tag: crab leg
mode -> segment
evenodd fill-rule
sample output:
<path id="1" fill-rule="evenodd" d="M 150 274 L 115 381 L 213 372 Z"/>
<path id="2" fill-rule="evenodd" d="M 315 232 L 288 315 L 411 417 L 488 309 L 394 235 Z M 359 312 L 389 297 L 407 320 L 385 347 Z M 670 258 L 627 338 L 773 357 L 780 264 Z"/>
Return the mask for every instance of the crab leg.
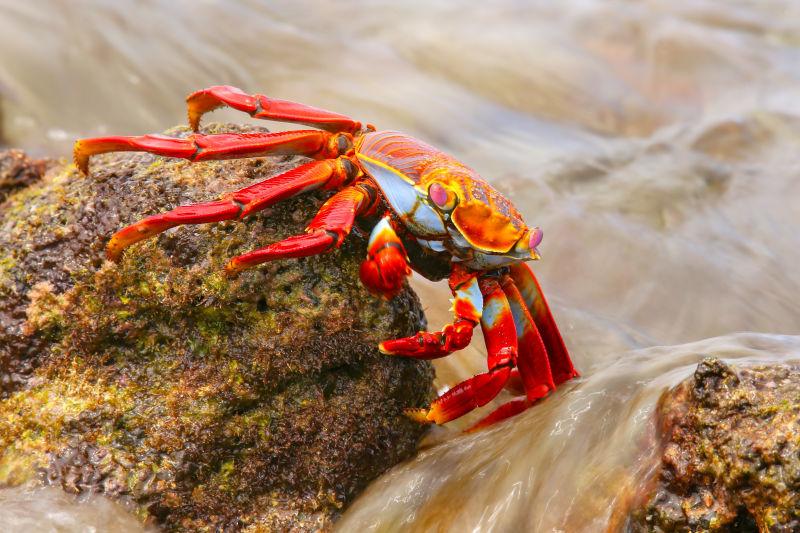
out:
<path id="1" fill-rule="evenodd" d="M 352 141 L 348 134 L 335 135 L 315 130 L 301 130 L 275 133 L 250 133 L 205 135 L 201 134 L 194 134 L 182 139 L 157 134 L 138 136 L 117 136 L 76 140 L 74 147 L 74 162 L 81 172 L 87 175 L 90 156 L 109 152 L 124 151 L 134 151 L 147 152 L 162 156 L 188 159 L 192 161 L 214 160 L 272 155 L 303 155 L 318 159 L 325 159 L 344 154 L 352 146 Z"/>
<path id="2" fill-rule="evenodd" d="M 517 358 L 517 336 L 511 309 L 502 289 L 495 278 L 480 278 L 480 287 L 484 302 L 481 324 L 484 334 L 487 350 L 489 371 L 470 378 L 456 385 L 434 401 L 429 409 L 408 410 L 407 414 L 418 421 L 442 424 L 459 417 L 476 408 L 484 405 L 496 397 L 505 385 L 511 373 L 512 368 Z"/>
<path id="3" fill-rule="evenodd" d="M 541 336 L 535 324 L 519 291 L 510 277 L 506 275 L 502 281 L 502 288 L 508 300 L 515 324 L 518 337 L 519 352 L 517 365 L 527 398 L 532 401 L 546 396 L 551 390 L 555 389 L 547 352 Z"/>
<path id="4" fill-rule="evenodd" d="M 202 115 L 219 107 L 226 106 L 248 113 L 254 118 L 304 124 L 332 132 L 344 132 L 353 133 L 361 129 L 361 124 L 349 117 L 336 113 L 293 102 L 271 98 L 260 94 L 251 95 L 235 87 L 229 86 L 213 86 L 193 93 L 187 97 L 188 117 L 191 128 L 197 132 Z"/>
<path id="5" fill-rule="evenodd" d="M 426 359 L 440 358 L 465 347 L 470 343 L 474 327 L 480 320 L 484 305 L 478 281 L 477 274 L 468 272 L 460 267 L 456 266 L 450 276 L 449 283 L 454 296 L 453 302 L 454 322 L 445 326 L 441 332 L 419 332 L 414 336 L 384 341 L 379 344 L 379 350 L 384 354 Z"/>
<path id="6" fill-rule="evenodd" d="M 510 275 L 529 311 L 537 330 L 540 334 L 547 352 L 554 383 L 558 385 L 579 375 L 574 368 L 563 340 L 539 284 L 530 268 L 524 263 L 516 263 L 510 266 Z"/>
<path id="7" fill-rule="evenodd" d="M 467 429 L 468 432 L 486 427 L 520 413 L 548 394 L 555 386 L 550 367 L 551 358 L 534 319 L 528 308 L 537 309 L 533 306 L 529 306 L 511 276 L 505 276 L 502 281 L 502 287 L 508 299 L 518 333 L 519 345 L 519 354 L 517 360 L 517 367 L 526 395 L 515 398 L 501 405 L 474 425 Z M 561 366 L 560 383 L 578 375 L 567 355 L 566 360 L 569 364 Z M 537 294 L 542 295 L 538 284 L 527 266 L 522 265 L 530 274 L 522 272 L 520 277 L 530 278 L 537 289 Z M 541 301 L 534 301 L 541 311 L 543 305 L 552 321 L 545 299 L 541 295 Z M 559 353 L 566 353 L 565 347 L 562 352 L 556 351 L 555 356 L 559 358 Z M 555 343 L 555 347 L 563 346 L 563 342 Z M 560 340 L 560 335 L 555 328 L 555 332 Z M 557 363 L 565 359 L 556 359 Z M 530 291 L 530 282 L 527 287 Z"/>
<path id="8" fill-rule="evenodd" d="M 516 415 L 528 409 L 534 402 L 530 400 L 525 396 L 521 396 L 504 403 L 491 412 L 491 413 L 464 431 L 470 432 L 493 425 L 498 422 Z"/>
<path id="9" fill-rule="evenodd" d="M 397 295 L 402 289 L 405 278 L 411 275 L 411 271 L 404 246 L 391 225 L 390 216 L 386 214 L 372 230 L 368 243 L 367 258 L 360 265 L 360 278 L 362 282 L 369 291 L 389 299 Z"/>
<path id="10" fill-rule="evenodd" d="M 303 257 L 320 254 L 340 246 L 351 230 L 356 216 L 371 207 L 375 196 L 363 185 L 355 185 L 343 189 L 325 202 L 311 223 L 307 226 L 305 234 L 296 235 L 231 259 L 225 267 L 226 273 L 233 276 L 245 269 L 265 262 L 279 259 Z"/>
<path id="11" fill-rule="evenodd" d="M 259 182 L 232 193 L 226 194 L 221 200 L 182 206 L 164 213 L 148 217 L 115 233 L 110 240 L 106 248 L 106 255 L 109 260 L 116 261 L 128 246 L 179 225 L 217 222 L 225 220 L 241 219 L 280 201 L 300 193 L 320 188 L 336 188 L 354 178 L 357 170 L 350 160 L 344 157 L 333 160 L 326 160 L 310 162 L 268 179 Z"/>

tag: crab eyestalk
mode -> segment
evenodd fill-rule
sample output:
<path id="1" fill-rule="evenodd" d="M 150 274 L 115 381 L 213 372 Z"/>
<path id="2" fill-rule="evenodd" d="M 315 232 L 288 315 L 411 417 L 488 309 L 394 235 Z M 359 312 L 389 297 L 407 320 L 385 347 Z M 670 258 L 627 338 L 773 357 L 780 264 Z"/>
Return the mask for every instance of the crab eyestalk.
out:
<path id="1" fill-rule="evenodd" d="M 535 228 L 528 229 L 518 241 L 514 248 L 515 255 L 521 258 L 537 260 L 541 258 L 537 248 L 541 244 L 543 237 L 543 231 L 538 227 L 533 227 Z"/>

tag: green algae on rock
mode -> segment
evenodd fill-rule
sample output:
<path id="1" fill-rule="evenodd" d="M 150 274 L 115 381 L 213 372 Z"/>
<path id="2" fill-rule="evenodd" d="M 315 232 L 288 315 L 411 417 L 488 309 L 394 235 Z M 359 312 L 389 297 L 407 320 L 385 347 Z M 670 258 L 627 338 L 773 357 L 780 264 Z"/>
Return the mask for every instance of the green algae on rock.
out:
<path id="1" fill-rule="evenodd" d="M 413 453 L 423 429 L 401 415 L 404 407 L 426 404 L 432 396 L 433 371 L 429 363 L 379 355 L 376 346 L 380 340 L 412 334 L 425 325 L 419 301 L 409 288 L 390 303 L 370 296 L 358 281 L 358 266 L 365 253 L 365 238 L 354 233 L 340 250 L 320 257 L 273 262 L 228 281 L 221 272 L 228 258 L 301 231 L 327 195 L 309 194 L 280 204 L 244 221 L 181 227 L 130 248 L 118 265 L 102 260 L 103 246 L 112 232 L 145 216 L 183 204 L 210 199 L 299 164 L 299 158 L 263 158 L 194 164 L 142 154 L 115 154 L 93 158 L 91 177 L 82 178 L 72 166 L 52 167 L 40 181 L 11 193 L 0 207 L 0 478 L 0 485 L 42 481 L 75 493 L 100 492 L 127 503 L 143 519 L 169 529 L 324 529 L 370 480 Z M 239 127 L 212 125 L 205 132 L 242 131 Z M 179 127 L 171 135 L 188 134 Z"/>
<path id="2" fill-rule="evenodd" d="M 705 531 L 722 532 L 788 532 L 800 530 L 800 367 L 779 365 L 733 368 L 714 358 L 707 358 L 698 367 L 693 377 L 665 394 L 661 399 L 658 410 L 662 431 L 662 452 L 661 463 L 650 488 L 630 517 L 627 530 L 661 532 Z"/>

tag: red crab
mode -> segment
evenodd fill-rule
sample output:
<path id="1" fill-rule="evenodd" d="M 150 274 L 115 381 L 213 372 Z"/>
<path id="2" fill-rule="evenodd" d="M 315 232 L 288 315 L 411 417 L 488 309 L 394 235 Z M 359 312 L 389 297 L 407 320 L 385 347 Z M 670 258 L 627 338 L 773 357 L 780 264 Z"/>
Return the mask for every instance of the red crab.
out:
<path id="1" fill-rule="evenodd" d="M 225 270 L 232 275 L 266 261 L 315 255 L 336 249 L 349 234 L 357 218 L 377 221 L 370 235 L 367 257 L 360 269 L 360 279 L 371 292 L 389 298 L 399 293 L 412 269 L 433 281 L 448 277 L 453 299 L 454 320 L 437 333 L 421 332 L 412 337 L 383 341 L 378 348 L 385 354 L 423 359 L 440 358 L 467 346 L 478 322 L 484 330 L 489 370 L 457 384 L 434 401 L 428 409 L 410 409 L 407 414 L 420 421 L 443 424 L 491 401 L 509 381 L 521 383 L 526 395 L 502 405 L 478 424 L 483 426 L 519 412 L 577 374 L 537 280 L 525 261 L 539 258 L 537 247 L 543 238 L 540 228 L 528 228 L 513 205 L 473 171 L 452 157 L 408 135 L 392 131 L 381 131 L 342 115 L 296 103 L 246 93 L 231 86 L 215 86 L 193 93 L 187 98 L 189 123 L 196 132 L 203 113 L 227 105 L 257 118 L 305 124 L 319 129 L 272 133 L 194 134 L 184 139 L 155 135 L 95 138 L 76 141 L 74 151 L 75 165 L 86 174 L 90 155 L 116 151 L 144 151 L 163 156 L 200 161 L 297 153 L 315 160 L 210 202 L 182 206 L 144 219 L 115 233 L 106 247 L 108 259 L 117 260 L 126 247 L 178 225 L 242 219 L 283 199 L 314 189 L 337 190 L 301 234 L 231 259 Z"/>

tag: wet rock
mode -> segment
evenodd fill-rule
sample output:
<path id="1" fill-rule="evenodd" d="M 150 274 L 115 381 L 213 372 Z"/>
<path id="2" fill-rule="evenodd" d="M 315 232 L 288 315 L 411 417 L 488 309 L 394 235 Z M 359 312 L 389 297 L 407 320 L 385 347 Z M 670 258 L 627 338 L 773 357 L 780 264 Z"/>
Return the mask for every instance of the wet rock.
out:
<path id="1" fill-rule="evenodd" d="M 402 416 L 402 408 L 424 404 L 431 399 L 432 368 L 428 363 L 381 356 L 375 346 L 380 340 L 413 333 L 425 325 L 419 302 L 410 288 L 390 303 L 370 296 L 358 282 L 358 265 L 366 250 L 363 234 L 354 233 L 340 250 L 325 256 L 274 262 L 228 281 L 221 272 L 228 258 L 299 232 L 330 193 L 309 194 L 280 204 L 244 221 L 181 227 L 131 247 L 118 265 L 103 260 L 103 245 L 114 231 L 147 215 L 182 204 L 208 200 L 300 164 L 300 158 L 264 158 L 193 164 L 141 154 L 115 154 L 93 158 L 91 178 L 81 177 L 71 165 L 51 168 L 40 180 L 9 194 L 0 211 L 0 484 L 19 484 L 36 480 L 76 494 L 103 493 L 128 504 L 142 519 L 170 530 L 224 529 L 311 530 L 327 526 L 370 480 L 411 454 L 423 429 Z M 206 132 L 233 131 L 235 127 L 211 126 Z"/>
<path id="2" fill-rule="evenodd" d="M 800 367 L 782 365 L 733 368 L 715 358 L 707 358 L 698 367 L 693 377 L 664 395 L 659 406 L 662 434 L 662 452 L 661 464 L 641 505 L 632 513 L 628 526 L 629 531 L 677 532 L 698 531 L 731 532 L 790 532 L 800 530 Z"/>
<path id="3" fill-rule="evenodd" d="M 27 156 L 23 151 L 14 149 L 8 150 L 0 150 L 0 203 L 13 191 L 27 186 L 40 179 L 48 168 L 55 166 L 56 162 L 48 159 L 33 159 Z"/>

